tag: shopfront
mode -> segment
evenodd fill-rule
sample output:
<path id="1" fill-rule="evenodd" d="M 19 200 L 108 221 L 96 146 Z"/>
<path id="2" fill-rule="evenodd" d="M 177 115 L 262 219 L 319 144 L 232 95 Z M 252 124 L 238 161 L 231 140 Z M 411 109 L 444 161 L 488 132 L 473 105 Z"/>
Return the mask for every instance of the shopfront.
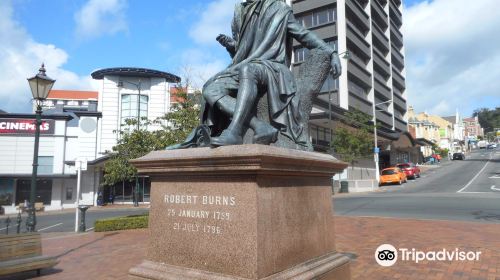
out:
<path id="1" fill-rule="evenodd" d="M 62 110 L 51 111 L 42 113 L 43 122 L 42 122 L 38 155 L 38 170 L 35 192 L 35 202 L 43 203 L 45 211 L 75 208 L 77 179 L 74 161 L 84 159 L 90 162 L 96 158 L 97 122 L 101 114 L 97 112 L 67 112 Z M 30 200 L 34 150 L 34 114 L 0 114 L 0 195 L 0 204 L 7 214 L 17 213 L 19 204 L 23 205 Z M 100 183 L 98 175 L 92 167 L 87 170 L 81 172 L 81 193 L 80 200 L 82 204 L 94 204 L 96 191 Z M 89 123 L 95 124 L 90 127 Z"/>
<path id="2" fill-rule="evenodd" d="M 118 183 L 112 186 L 106 186 L 102 188 L 103 202 L 107 203 L 129 204 L 134 202 L 134 193 L 136 185 L 136 181 L 134 180 L 132 181 L 126 181 Z M 138 179 L 139 191 L 138 202 L 143 202 L 150 203 L 150 196 L 151 182 L 149 177 L 140 176 Z"/>
<path id="3" fill-rule="evenodd" d="M 52 179 L 39 179 L 37 181 L 35 197 L 35 202 L 41 202 L 45 205 L 50 205 L 52 196 Z M 18 179 L 16 186 L 15 205 L 23 204 L 25 201 L 29 201 L 30 199 L 31 183 L 31 179 Z"/>

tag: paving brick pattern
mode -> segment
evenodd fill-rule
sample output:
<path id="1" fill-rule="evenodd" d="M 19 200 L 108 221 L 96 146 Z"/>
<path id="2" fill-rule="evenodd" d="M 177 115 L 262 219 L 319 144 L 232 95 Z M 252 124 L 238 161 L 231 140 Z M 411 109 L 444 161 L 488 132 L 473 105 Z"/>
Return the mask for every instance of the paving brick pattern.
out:
<path id="1" fill-rule="evenodd" d="M 336 239 L 338 251 L 354 254 L 356 256 L 351 265 L 353 279 L 407 279 L 494 280 L 500 280 L 500 225 L 494 224 L 380 218 L 348 217 L 336 217 Z M 63 234 L 44 234 L 43 239 L 43 252 L 48 255 L 60 255 L 60 262 L 53 270 L 44 270 L 42 276 L 35 279 L 127 279 L 127 272 L 129 268 L 141 262 L 145 255 L 145 246 L 147 242 L 147 230 L 131 230 L 111 233 Z M 444 248 L 452 251 L 456 248 L 466 251 L 481 251 L 480 262 L 462 261 L 409 262 L 398 261 L 393 267 L 382 267 L 377 264 L 374 257 L 375 249 L 383 243 L 391 244 L 397 248 L 414 248 L 421 251 L 438 251 Z M 34 278 L 35 273 L 23 273 L 0 280 L 10 279 L 14 280 Z"/>
<path id="2" fill-rule="evenodd" d="M 350 252 L 359 256 L 351 264 L 353 279 L 412 279 L 495 280 L 500 280 L 500 225 L 492 224 L 462 222 L 410 220 L 387 218 L 358 218 L 338 217 L 336 227 L 337 249 L 342 252 Z M 391 267 L 383 267 L 377 264 L 374 256 L 376 248 L 382 244 L 390 244 L 397 248 L 415 249 L 421 251 L 438 251 L 444 249 L 453 251 L 457 248 L 462 251 L 481 251 L 480 261 L 476 262 L 470 261 L 426 261 L 417 263 L 408 261 L 399 261 Z"/>

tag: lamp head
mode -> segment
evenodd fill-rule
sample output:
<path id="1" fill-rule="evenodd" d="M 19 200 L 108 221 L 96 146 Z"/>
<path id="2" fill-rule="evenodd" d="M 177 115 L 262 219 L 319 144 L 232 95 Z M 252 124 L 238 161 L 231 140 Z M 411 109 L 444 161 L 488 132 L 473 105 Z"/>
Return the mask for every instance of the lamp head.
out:
<path id="1" fill-rule="evenodd" d="M 44 100 L 48 97 L 49 93 L 53 86 L 55 82 L 56 81 L 50 78 L 46 75 L 46 71 L 43 62 L 40 69 L 39 68 L 39 73 L 33 77 L 29 78 L 28 79 L 29 84 L 31 89 L 32 95 L 35 100 Z"/>

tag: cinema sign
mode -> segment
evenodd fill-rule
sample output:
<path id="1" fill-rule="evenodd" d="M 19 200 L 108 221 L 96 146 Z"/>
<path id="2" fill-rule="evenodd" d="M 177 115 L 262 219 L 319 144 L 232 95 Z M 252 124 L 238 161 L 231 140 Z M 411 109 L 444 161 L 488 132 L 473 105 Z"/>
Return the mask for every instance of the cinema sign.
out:
<path id="1" fill-rule="evenodd" d="M 34 134 L 36 129 L 35 119 L 0 119 L 0 134 Z M 54 134 L 54 130 L 55 122 L 54 120 L 42 120 L 42 123 L 40 127 L 40 133 L 43 134 L 50 134 L 48 135 Z"/>

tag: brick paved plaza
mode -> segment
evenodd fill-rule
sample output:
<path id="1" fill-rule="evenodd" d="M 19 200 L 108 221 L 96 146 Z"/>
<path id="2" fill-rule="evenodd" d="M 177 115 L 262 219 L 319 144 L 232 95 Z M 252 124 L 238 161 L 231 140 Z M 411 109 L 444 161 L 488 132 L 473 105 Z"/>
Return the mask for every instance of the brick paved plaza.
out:
<path id="1" fill-rule="evenodd" d="M 379 218 L 349 217 L 336 217 L 336 240 L 338 250 L 356 255 L 351 267 L 353 279 L 448 279 L 489 280 L 500 279 L 500 225 L 477 223 Z M 46 255 L 60 255 L 60 263 L 52 270 L 44 270 L 41 279 L 126 279 L 128 269 L 144 259 L 147 230 L 131 230 L 108 233 L 66 234 L 43 234 L 43 250 Z M 396 248 L 414 248 L 421 251 L 454 250 L 458 248 L 465 251 L 482 251 L 479 262 L 460 261 L 446 262 L 398 262 L 394 266 L 386 268 L 378 265 L 374 258 L 374 250 L 383 243 L 393 244 Z M 35 276 L 35 273 L 18 275 L 13 279 L 23 279 Z"/>

